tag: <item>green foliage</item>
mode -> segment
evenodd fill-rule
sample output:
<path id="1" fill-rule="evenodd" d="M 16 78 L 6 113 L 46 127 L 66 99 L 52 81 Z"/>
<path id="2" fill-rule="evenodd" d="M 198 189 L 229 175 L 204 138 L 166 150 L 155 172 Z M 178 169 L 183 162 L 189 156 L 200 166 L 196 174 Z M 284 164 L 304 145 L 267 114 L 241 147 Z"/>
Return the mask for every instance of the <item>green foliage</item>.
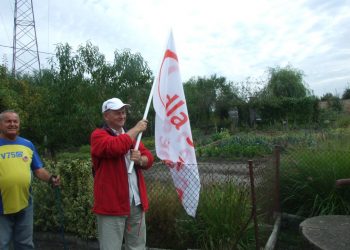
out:
<path id="1" fill-rule="evenodd" d="M 176 225 L 178 220 L 180 216 L 184 216 L 184 211 L 180 202 L 179 202 L 177 194 L 174 188 L 172 183 L 166 183 L 155 180 L 148 184 L 148 195 L 150 204 L 150 208 L 146 215 L 147 231 L 148 244 L 150 247 L 165 248 L 172 248 L 175 246 L 179 247 L 179 249 L 183 249 L 188 247 L 179 241 L 180 240 L 177 236 L 177 229 Z M 159 236 L 161 231 L 161 238 Z"/>
<path id="2" fill-rule="evenodd" d="M 242 237 L 246 232 L 246 226 L 249 220 L 250 212 L 251 212 L 249 196 L 246 191 L 230 183 L 220 185 L 204 186 L 200 198 L 197 214 L 195 219 L 191 218 L 186 220 L 179 220 L 178 223 L 180 237 L 183 241 L 194 242 L 194 247 L 200 247 L 200 249 L 238 249 L 248 242 L 253 240 Z"/>
<path id="3" fill-rule="evenodd" d="M 261 124 L 268 124 L 280 123 L 284 120 L 290 124 L 305 125 L 309 125 L 314 123 L 318 121 L 319 115 L 318 99 L 314 97 L 295 98 L 283 97 L 279 98 L 275 97 L 269 97 L 271 98 L 256 99 L 251 102 L 251 106 L 255 108 L 262 118 Z"/>
<path id="4" fill-rule="evenodd" d="M 346 99 L 350 99 L 350 87 L 347 87 L 344 91 L 342 95 L 342 99 L 345 100 Z"/>
<path id="5" fill-rule="evenodd" d="M 350 116 L 346 114 L 342 114 L 337 117 L 335 127 L 338 128 L 350 128 Z"/>
<path id="6" fill-rule="evenodd" d="M 56 152 L 64 149 L 88 144 L 91 131 L 102 123 L 101 108 L 101 103 L 108 98 L 117 96 L 132 106 L 128 115 L 126 127 L 130 128 L 143 116 L 144 108 L 153 79 L 152 73 L 140 54 L 133 54 L 130 50 L 116 51 L 113 63 L 107 63 L 104 56 L 97 47 L 88 42 L 75 51 L 67 44 L 59 44 L 56 49 L 56 56 L 50 60 L 51 68 L 42 70 L 42 74 L 20 76 L 16 79 L 12 79 L 6 69 L 2 68 L 0 76 L 0 106 L 1 110 L 9 108 L 16 109 L 20 114 L 22 121 L 22 135 L 28 137 L 36 143 L 38 147 L 50 152 L 54 158 Z M 245 83 L 236 83 L 228 82 L 225 77 L 212 76 L 208 78 L 204 77 L 193 78 L 184 84 L 187 105 L 192 128 L 202 130 L 206 134 L 228 129 L 232 132 L 252 126 L 252 112 L 253 108 L 262 119 L 259 123 L 259 127 L 279 126 L 285 121 L 293 127 L 304 126 L 310 126 L 320 121 L 317 99 L 312 97 L 302 97 L 302 73 L 290 67 L 270 69 L 271 76 L 268 85 L 260 93 L 246 85 L 253 84 L 248 78 Z M 145 132 L 146 136 L 154 136 L 154 112 L 152 107 L 148 115 L 149 129 Z M 233 110 L 238 110 L 239 120 L 233 120 L 228 113 Z M 284 90 L 278 85 L 292 85 Z M 204 140 L 197 139 L 200 145 Z M 261 85 L 262 81 L 253 83 Z M 309 92 L 304 85 L 305 93 Z M 336 101 L 334 108 L 339 107 Z"/>
<path id="7" fill-rule="evenodd" d="M 27 80 L 19 78 L 15 79 L 8 74 L 10 73 L 5 70 L 4 69 L 0 75 L 0 112 L 9 109 L 14 110 L 19 113 L 21 121 L 21 130 L 23 134 L 34 134 L 33 139 L 36 140 L 36 133 L 32 132 L 35 127 L 30 125 L 35 116 L 32 116 L 33 113 L 39 113 L 39 107 L 41 102 L 41 98 L 37 86 L 32 86 Z"/>
<path id="8" fill-rule="evenodd" d="M 242 133 L 232 136 L 223 138 L 223 139 L 201 147 L 197 147 L 197 156 L 202 159 L 221 159 L 240 160 L 250 158 L 266 157 L 273 152 L 275 145 L 284 145 L 285 147 L 293 145 L 313 145 L 315 141 L 315 134 L 309 133 L 291 132 L 286 134 L 281 133 L 265 134 L 252 134 Z"/>
<path id="9" fill-rule="evenodd" d="M 250 212 L 250 201 L 249 194 L 244 190 L 230 183 L 219 185 L 207 186 L 202 188 L 197 214 L 195 219 L 186 215 L 179 201 L 172 184 L 166 184 L 159 182 L 152 182 L 149 187 L 150 209 L 146 216 L 148 228 L 147 231 L 149 241 L 152 247 L 183 249 L 193 248 L 210 249 L 227 249 L 236 246 L 238 249 L 249 244 L 254 240 L 253 236 L 250 232 L 251 227 L 245 228 L 248 223 Z M 159 237 L 159 232 L 162 232 L 162 237 Z"/>
<path id="10" fill-rule="evenodd" d="M 147 148 L 150 150 L 154 150 L 155 148 L 155 141 L 154 137 L 142 137 L 141 142 L 142 140 L 142 142 L 145 146 Z"/>
<path id="11" fill-rule="evenodd" d="M 218 133 L 213 134 L 211 137 L 212 140 L 214 141 L 226 139 L 230 137 L 231 136 L 228 130 L 224 130 L 222 131 L 221 131 Z"/>
<path id="12" fill-rule="evenodd" d="M 282 157 L 281 170 L 281 193 L 284 211 L 288 213 L 297 214 L 306 217 L 329 214 L 349 214 L 350 210 L 350 188 L 337 189 L 335 186 L 335 180 L 350 177 L 350 157 L 349 152 L 350 148 L 349 143 L 350 136 L 342 133 L 340 136 L 336 135 L 326 139 L 321 136 L 318 146 L 297 148 Z"/>
<path id="13" fill-rule="evenodd" d="M 59 161 L 74 160 L 86 160 L 90 159 L 91 155 L 90 154 L 90 145 L 84 145 L 80 147 L 79 148 L 78 150 L 64 151 L 57 154 L 56 157 Z"/>
<path id="14" fill-rule="evenodd" d="M 249 99 L 249 107 L 241 106 L 241 119 L 250 123 L 252 123 L 252 111 L 258 114 L 261 119 L 258 124 L 266 127 L 280 123 L 290 124 L 294 127 L 302 125 L 304 126 L 313 124 L 317 122 L 319 113 L 318 100 L 315 96 L 310 96 L 311 91 L 307 87 L 303 80 L 303 72 L 290 66 L 286 66 L 285 68 L 278 67 L 269 69 L 269 79 L 267 85 L 254 97 Z"/>
<path id="15" fill-rule="evenodd" d="M 144 108 L 152 83 L 152 73 L 140 54 L 134 54 L 127 50 L 116 52 L 113 64 L 107 63 L 103 54 L 99 53 L 99 48 L 87 42 L 85 46 L 81 46 L 75 53 L 68 44 L 59 44 L 56 48 L 56 58 L 51 60 L 51 68 L 42 70 L 42 76 L 37 74 L 20 76 L 16 79 L 12 79 L 4 68 L 1 68 L 0 79 L 0 109 L 14 109 L 20 114 L 22 123 L 22 133 L 38 144 L 43 144 L 53 154 L 63 148 L 77 147 L 89 143 L 89 136 L 93 129 L 102 123 L 101 106 L 102 102 L 111 97 L 118 97 L 132 106 L 131 112 L 129 113 L 127 126 L 133 126 L 138 120 L 142 119 Z M 152 113 L 148 119 L 153 120 Z"/>
<path id="16" fill-rule="evenodd" d="M 146 216 L 148 245 L 154 247 L 173 248 L 182 249 L 190 247 L 209 249 L 213 244 L 222 249 L 226 246 L 236 245 L 241 246 L 252 243 L 253 236 L 250 231 L 245 229 L 250 213 L 250 201 L 249 192 L 238 187 L 231 183 L 203 187 L 197 212 L 197 217 L 193 219 L 186 215 L 171 181 L 167 182 L 156 180 L 147 182 L 150 208 Z M 42 231 L 59 232 L 61 223 L 58 207 L 59 201 L 64 213 L 65 232 L 69 233 L 84 239 L 96 239 L 97 234 L 94 215 L 91 210 L 93 203 L 93 181 L 91 173 L 91 161 L 86 160 L 66 160 L 57 162 L 45 161 L 45 166 L 49 171 L 60 175 L 62 179 L 61 194 L 61 201 L 53 189 L 46 183 L 36 180 L 33 184 L 33 191 L 35 211 L 34 224 L 36 231 Z M 162 236 L 158 237 L 161 231 Z"/>
<path id="17" fill-rule="evenodd" d="M 270 78 L 267 86 L 265 90 L 267 96 L 272 96 L 280 98 L 281 97 L 298 98 L 302 98 L 306 97 L 309 93 L 309 91 L 306 87 L 303 81 L 303 72 L 297 69 L 295 69 L 290 66 L 287 66 L 283 68 L 278 67 L 274 68 L 270 68 L 269 72 L 270 74 Z"/>
<path id="18" fill-rule="evenodd" d="M 11 85 L 8 78 L 4 78 L 6 79 L 0 79 L 0 105 L 1 111 L 5 110 L 10 109 L 18 110 L 19 106 L 18 102 L 15 101 L 19 99 L 18 96 L 18 94 L 11 88 L 10 87 Z"/>
<path id="19" fill-rule="evenodd" d="M 61 196 L 61 200 L 56 196 L 54 190 L 45 183 L 37 180 L 33 183 L 33 191 L 35 210 L 35 217 L 34 222 L 35 230 L 40 231 L 46 231 L 59 232 L 60 228 L 60 212 L 57 207 L 57 203 L 60 202 L 64 212 L 64 216 L 65 232 L 73 234 L 83 239 L 91 239 L 96 238 L 95 216 L 91 212 L 93 201 L 93 186 L 90 160 L 71 160 L 54 163 L 50 161 L 45 161 L 45 166 L 49 171 L 60 175 L 62 179 Z"/>
<path id="20" fill-rule="evenodd" d="M 322 101 L 328 101 L 334 98 L 335 96 L 331 93 L 327 93 L 323 95 L 320 99 Z"/>
<path id="21" fill-rule="evenodd" d="M 191 79 L 184 84 L 184 88 L 188 110 L 190 117 L 192 127 L 203 129 L 207 132 L 215 128 L 225 126 L 227 118 L 229 117 L 228 112 L 239 104 L 243 103 L 242 99 L 238 95 L 238 90 L 223 77 L 218 77 L 213 74 L 210 78 L 200 77 Z"/>
<path id="22" fill-rule="evenodd" d="M 334 96 L 334 95 L 330 93 L 327 93 L 321 97 L 321 101 L 326 101 L 328 105 L 328 108 L 334 111 L 341 111 L 342 109 L 341 99 L 337 96 Z"/>

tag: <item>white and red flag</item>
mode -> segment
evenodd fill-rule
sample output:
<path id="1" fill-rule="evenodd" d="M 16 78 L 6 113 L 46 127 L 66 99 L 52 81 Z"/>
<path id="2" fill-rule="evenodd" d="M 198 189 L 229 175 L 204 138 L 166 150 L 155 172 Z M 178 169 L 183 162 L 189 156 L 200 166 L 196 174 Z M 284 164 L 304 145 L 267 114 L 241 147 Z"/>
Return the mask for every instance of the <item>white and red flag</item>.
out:
<path id="1" fill-rule="evenodd" d="M 187 213 L 191 216 L 195 217 L 197 207 L 199 199 L 200 187 L 200 182 L 195 152 L 190 125 L 189 117 L 183 88 L 179 68 L 179 63 L 175 48 L 173 36 L 171 31 L 166 50 L 163 57 L 160 68 L 158 77 L 155 81 L 155 85 L 153 91 L 153 105 L 156 113 L 155 132 L 155 143 L 157 156 L 169 166 L 173 181 L 180 199 Z"/>

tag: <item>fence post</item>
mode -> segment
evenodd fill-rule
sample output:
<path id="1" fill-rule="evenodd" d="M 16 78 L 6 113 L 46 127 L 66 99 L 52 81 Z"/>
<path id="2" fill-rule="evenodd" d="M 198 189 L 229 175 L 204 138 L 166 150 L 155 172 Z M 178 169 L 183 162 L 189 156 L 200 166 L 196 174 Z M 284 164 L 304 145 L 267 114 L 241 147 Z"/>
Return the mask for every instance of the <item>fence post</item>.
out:
<path id="1" fill-rule="evenodd" d="M 256 246 L 256 250 L 259 250 L 259 235 L 257 218 L 256 207 L 256 201 L 255 190 L 255 186 L 254 182 L 255 182 L 253 170 L 253 161 L 251 160 L 248 161 L 249 168 L 249 172 L 251 188 L 252 207 L 252 212 L 254 224 L 255 240 Z"/>
<path id="2" fill-rule="evenodd" d="M 280 147 L 279 145 L 275 145 L 274 153 L 275 157 L 275 182 L 276 180 L 275 187 L 275 212 L 280 213 L 281 213 L 280 198 Z"/>

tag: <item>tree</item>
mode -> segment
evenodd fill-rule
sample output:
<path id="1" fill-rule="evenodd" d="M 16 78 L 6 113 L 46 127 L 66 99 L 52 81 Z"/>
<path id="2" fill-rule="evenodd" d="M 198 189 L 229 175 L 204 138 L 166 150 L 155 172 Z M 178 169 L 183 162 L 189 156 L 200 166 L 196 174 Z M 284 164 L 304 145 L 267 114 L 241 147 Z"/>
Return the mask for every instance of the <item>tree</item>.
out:
<path id="1" fill-rule="evenodd" d="M 323 95 L 320 99 L 322 101 L 329 101 L 333 99 L 334 98 L 336 97 L 331 93 L 327 93 Z"/>
<path id="2" fill-rule="evenodd" d="M 101 105 L 104 100 L 113 97 L 118 97 L 132 105 L 132 111 L 127 120 L 132 122 L 142 118 L 143 111 L 151 86 L 152 76 L 147 64 L 139 54 L 132 54 L 128 49 L 120 53 L 115 52 L 115 61 L 111 64 L 106 62 L 105 57 L 97 47 L 88 42 L 85 46 L 80 46 L 76 54 L 68 44 L 62 45 L 58 45 L 56 49 L 56 59 L 52 60 L 51 69 L 43 71 L 42 81 L 38 83 L 41 88 L 43 99 L 41 102 L 43 106 L 41 114 L 45 118 L 45 122 L 41 125 L 47 136 L 47 142 L 52 154 L 57 149 L 78 146 L 89 143 L 89 135 L 94 128 L 102 124 Z"/>
<path id="3" fill-rule="evenodd" d="M 196 79 L 192 78 L 184 84 L 184 89 L 188 106 L 191 123 L 195 126 L 207 130 L 211 127 L 223 126 L 227 126 L 228 112 L 241 102 L 236 93 L 239 92 L 234 88 L 232 83 L 227 82 L 225 77 L 218 77 L 213 74 L 210 78 L 200 77 Z"/>
<path id="4" fill-rule="evenodd" d="M 12 87 L 16 87 L 15 86 L 12 82 L 12 78 L 7 74 L 1 74 L 0 79 L 0 112 L 4 111 L 5 110 L 11 109 L 15 110 L 22 115 L 21 105 L 19 104 L 19 100 L 21 100 L 21 95 Z M 3 70 L 5 69 L 0 69 Z"/>
<path id="5" fill-rule="evenodd" d="M 335 111 L 340 111 L 342 110 L 342 106 L 341 101 L 339 97 L 334 95 L 331 93 L 326 93 L 321 97 L 321 101 L 326 101 L 329 108 Z"/>
<path id="6" fill-rule="evenodd" d="M 310 92 L 303 81 L 303 72 L 297 69 L 295 69 L 290 66 L 286 66 L 285 68 L 278 67 L 269 69 L 269 76 L 270 74 L 269 80 L 267 86 L 264 91 L 264 94 L 268 96 L 283 97 L 301 98 L 305 97 L 310 94 Z"/>
<path id="7" fill-rule="evenodd" d="M 350 99 L 350 87 L 347 87 L 344 91 L 342 97 L 343 100 L 348 99 Z"/>
<path id="8" fill-rule="evenodd" d="M 131 50 L 125 50 L 121 52 L 115 51 L 114 63 L 112 67 L 113 75 L 113 79 L 112 81 L 114 85 L 113 88 L 118 91 L 119 97 L 132 106 L 132 114 L 130 114 L 128 119 L 128 123 L 134 123 L 142 118 L 149 94 L 152 86 L 153 80 L 152 72 L 149 67 L 147 63 L 139 53 L 134 54 L 129 51 Z M 153 114 L 149 114 L 148 120 L 153 120 L 152 117 Z"/>

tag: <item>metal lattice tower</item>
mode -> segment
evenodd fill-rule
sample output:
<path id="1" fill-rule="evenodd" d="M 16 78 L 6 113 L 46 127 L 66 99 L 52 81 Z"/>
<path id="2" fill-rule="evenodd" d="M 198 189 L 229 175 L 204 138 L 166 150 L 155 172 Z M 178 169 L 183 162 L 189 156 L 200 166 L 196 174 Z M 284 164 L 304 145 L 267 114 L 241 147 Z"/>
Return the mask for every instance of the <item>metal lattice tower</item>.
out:
<path id="1" fill-rule="evenodd" d="M 14 76 L 19 73 L 28 73 L 37 70 L 41 71 L 36 32 L 34 14 L 33 4 L 32 0 L 15 0 L 14 19 L 13 47 L 13 63 L 12 72 Z"/>

